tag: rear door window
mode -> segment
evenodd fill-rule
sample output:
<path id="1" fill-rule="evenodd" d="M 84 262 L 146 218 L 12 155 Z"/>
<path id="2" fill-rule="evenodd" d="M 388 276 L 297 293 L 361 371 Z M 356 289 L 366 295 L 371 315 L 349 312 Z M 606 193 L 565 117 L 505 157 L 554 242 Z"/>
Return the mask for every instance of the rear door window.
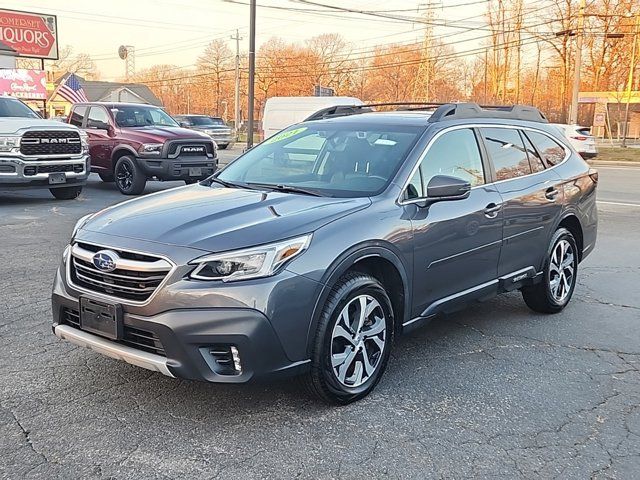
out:
<path id="1" fill-rule="evenodd" d="M 518 130 L 506 128 L 481 128 L 480 131 L 490 158 L 493 163 L 496 174 L 496 178 L 498 181 L 521 177 L 533 173 L 529 161 L 528 156 Z"/>
<path id="2" fill-rule="evenodd" d="M 107 129 L 109 125 L 109 118 L 107 113 L 105 109 L 97 106 L 91 107 L 87 121 L 87 128 L 102 129 Z"/>
<path id="3" fill-rule="evenodd" d="M 77 106 L 73 108 L 70 116 L 69 123 L 78 127 L 82 127 L 85 116 L 86 116 L 87 106 Z"/>
<path id="4" fill-rule="evenodd" d="M 548 166 L 553 166 L 562 162 L 566 155 L 566 149 L 550 137 L 544 134 L 532 131 L 527 131 L 526 134 L 530 139 L 542 156 L 543 159 Z"/>

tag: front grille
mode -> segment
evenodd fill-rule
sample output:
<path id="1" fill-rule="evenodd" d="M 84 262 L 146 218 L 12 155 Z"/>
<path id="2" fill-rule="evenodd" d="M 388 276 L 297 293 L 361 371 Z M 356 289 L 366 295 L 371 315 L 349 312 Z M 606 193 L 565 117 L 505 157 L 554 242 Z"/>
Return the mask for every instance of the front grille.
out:
<path id="1" fill-rule="evenodd" d="M 77 164 L 65 164 L 63 165 L 50 165 L 28 166 L 24 168 L 25 175 L 32 175 L 44 173 L 53 173 L 68 172 L 81 173 L 84 169 L 83 165 Z"/>
<path id="2" fill-rule="evenodd" d="M 176 155 L 181 147 L 188 147 L 192 146 L 197 147 L 204 146 L 206 154 L 213 154 L 213 145 L 211 142 L 191 141 L 173 141 L 169 143 L 168 150 L 168 155 Z M 187 152 L 183 150 L 180 153 L 181 156 L 201 156 L 204 154 L 201 152 Z"/>
<path id="3" fill-rule="evenodd" d="M 124 324 L 123 329 L 123 338 L 115 341 L 117 343 L 158 355 L 167 356 L 159 339 L 155 333 Z M 64 308 L 62 314 L 62 323 L 75 328 L 80 329 L 79 313 L 76 309 Z"/>
<path id="4" fill-rule="evenodd" d="M 20 152 L 24 155 L 65 155 L 80 154 L 82 150 L 82 146 L 79 133 L 75 131 L 46 131 L 27 131 L 22 137 L 20 147 Z"/>
<path id="5" fill-rule="evenodd" d="M 87 290 L 131 301 L 142 302 L 147 300 L 164 280 L 171 269 L 170 264 L 160 258 L 123 251 L 109 249 L 118 255 L 119 259 L 129 261 L 135 268 L 120 267 L 116 261 L 117 268 L 110 272 L 101 271 L 93 264 L 92 257 L 94 253 L 100 251 L 101 247 L 81 243 L 73 246 L 70 262 L 70 269 L 71 279 L 74 284 Z"/>

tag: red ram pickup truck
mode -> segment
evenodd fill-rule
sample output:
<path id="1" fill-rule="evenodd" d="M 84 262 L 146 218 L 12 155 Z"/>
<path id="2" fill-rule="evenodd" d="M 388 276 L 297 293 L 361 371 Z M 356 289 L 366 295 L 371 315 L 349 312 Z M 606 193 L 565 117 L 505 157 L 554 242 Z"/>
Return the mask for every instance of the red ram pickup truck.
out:
<path id="1" fill-rule="evenodd" d="M 73 106 L 67 122 L 84 130 L 88 135 L 91 164 L 91 171 L 97 173 L 104 182 L 114 182 L 122 194 L 129 195 L 137 195 L 143 193 L 148 179 L 167 180 L 183 180 L 188 184 L 205 178 L 214 173 L 217 167 L 217 148 L 211 137 L 193 130 L 181 128 L 175 120 L 159 107 L 142 104 L 93 102 L 95 103 L 78 103 Z"/>

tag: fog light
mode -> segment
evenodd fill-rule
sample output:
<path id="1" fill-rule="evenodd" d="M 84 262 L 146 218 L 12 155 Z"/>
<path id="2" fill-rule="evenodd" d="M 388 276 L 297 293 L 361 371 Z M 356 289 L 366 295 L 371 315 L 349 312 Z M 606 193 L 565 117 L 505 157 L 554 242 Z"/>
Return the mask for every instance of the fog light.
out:
<path id="1" fill-rule="evenodd" d="M 235 346 L 231 346 L 230 350 L 231 350 L 234 366 L 234 370 L 235 368 L 236 372 L 241 373 L 242 371 L 240 358 L 238 350 Z"/>

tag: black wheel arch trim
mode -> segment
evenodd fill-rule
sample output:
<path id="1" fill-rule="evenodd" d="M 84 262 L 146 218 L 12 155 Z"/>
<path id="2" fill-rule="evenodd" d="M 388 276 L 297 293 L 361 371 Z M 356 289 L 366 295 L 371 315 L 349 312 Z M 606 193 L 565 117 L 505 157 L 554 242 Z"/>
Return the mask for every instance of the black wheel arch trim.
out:
<path id="1" fill-rule="evenodd" d="M 125 144 L 122 144 L 115 146 L 112 152 L 111 157 L 112 161 L 113 169 L 115 169 L 115 160 L 117 156 L 122 150 L 126 151 L 130 154 L 135 158 L 139 157 L 138 156 L 138 153 L 129 145 Z"/>
<path id="2" fill-rule="evenodd" d="M 340 254 L 326 270 L 320 282 L 323 286 L 315 302 L 312 315 L 307 334 L 307 352 L 310 356 L 313 345 L 314 337 L 323 307 L 333 287 L 339 278 L 354 265 L 360 261 L 368 258 L 379 257 L 389 261 L 396 269 L 400 276 L 404 293 L 404 318 L 396 319 L 394 327 L 398 333 L 401 329 L 403 324 L 410 315 L 412 298 L 408 276 L 410 271 L 402 261 L 400 255 L 394 252 L 394 247 L 386 242 L 374 241 L 357 244 Z"/>

